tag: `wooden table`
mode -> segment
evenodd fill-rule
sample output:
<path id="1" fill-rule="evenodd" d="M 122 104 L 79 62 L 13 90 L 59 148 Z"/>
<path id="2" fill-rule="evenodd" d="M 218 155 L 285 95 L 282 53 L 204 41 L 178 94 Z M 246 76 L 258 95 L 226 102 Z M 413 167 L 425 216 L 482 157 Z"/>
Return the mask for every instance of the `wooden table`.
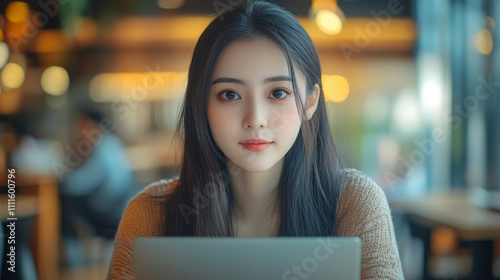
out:
<path id="1" fill-rule="evenodd" d="M 10 236 L 11 229 L 7 225 L 12 224 L 14 225 L 13 232 L 15 233 L 14 238 L 15 243 L 8 243 L 8 239 L 2 240 L 4 246 L 4 263 L 2 267 L 2 276 L 12 280 L 19 279 L 38 279 L 33 260 L 33 255 L 29 247 L 30 239 L 32 232 L 34 222 L 38 215 L 38 200 L 36 196 L 17 195 L 15 198 L 15 206 L 14 215 L 8 215 L 8 196 L 3 194 L 0 197 L 0 217 L 2 221 L 5 236 Z M 7 270 L 10 265 L 6 263 L 6 256 L 10 251 L 10 246 L 14 246 L 15 250 L 15 273 Z"/>
<path id="2" fill-rule="evenodd" d="M 36 216 L 33 227 L 34 234 L 33 245 L 33 256 L 39 280 L 58 280 L 59 259 L 60 225 L 60 211 L 57 178 L 51 175 L 33 175 L 16 173 L 16 216 L 36 212 Z M 7 215 L 7 197 L 5 196 L 0 199 L 0 215 L 5 223 L 4 217 Z M 7 174 L 0 174 L 0 179 L 7 183 Z"/>
<path id="3" fill-rule="evenodd" d="M 472 204 L 470 200 L 470 196 L 464 191 L 453 191 L 448 193 L 430 195 L 405 201 L 391 202 L 391 206 L 394 211 L 402 212 L 409 220 L 413 235 L 420 237 L 424 242 L 424 279 L 432 279 L 429 274 L 427 261 L 430 254 L 430 240 L 432 230 L 438 227 L 448 227 L 456 232 L 458 239 L 471 249 L 473 263 L 469 279 L 493 279 L 492 271 L 493 263 L 493 243 L 495 239 L 500 239 L 500 213 L 479 208 Z"/>

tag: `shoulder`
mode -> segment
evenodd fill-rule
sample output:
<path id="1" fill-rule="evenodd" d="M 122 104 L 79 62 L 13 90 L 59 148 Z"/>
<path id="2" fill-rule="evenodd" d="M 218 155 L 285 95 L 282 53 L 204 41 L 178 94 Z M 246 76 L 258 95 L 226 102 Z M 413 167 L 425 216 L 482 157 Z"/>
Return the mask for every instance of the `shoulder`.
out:
<path id="1" fill-rule="evenodd" d="M 342 195 L 337 215 L 337 235 L 342 236 L 356 236 L 360 238 L 362 242 L 362 250 L 361 279 L 403 279 L 403 275 L 392 222 L 391 212 L 385 195 L 382 189 L 371 179 L 360 171 L 350 169 L 345 171 L 349 182 Z"/>
<path id="2" fill-rule="evenodd" d="M 122 218 L 115 237 L 113 252 L 108 273 L 107 279 L 133 279 L 132 262 L 132 243 L 134 238 L 141 236 L 159 236 L 164 234 L 165 230 L 165 209 L 169 193 L 177 184 L 179 180 L 173 179 L 168 180 L 160 180 L 150 184 L 129 201 Z"/>
<path id="3" fill-rule="evenodd" d="M 162 233 L 164 229 L 164 223 L 166 207 L 170 192 L 178 185 L 178 178 L 174 178 L 167 180 L 163 179 L 155 182 L 148 185 L 134 197 L 129 202 L 123 214 L 119 229 L 124 234 L 130 236 L 154 236 Z"/>
<path id="4" fill-rule="evenodd" d="M 141 191 L 130 200 L 128 207 L 136 207 L 136 205 L 140 205 L 157 204 L 157 202 L 165 202 L 168 198 L 169 193 L 174 189 L 178 182 L 178 178 L 171 179 L 162 179 L 158 181 L 149 184 Z"/>
<path id="5" fill-rule="evenodd" d="M 164 197 L 166 198 L 168 195 L 177 185 L 179 181 L 179 177 L 173 177 L 175 178 L 166 179 L 162 179 L 158 181 L 151 183 L 144 188 L 137 196 L 137 197 L 142 195 L 144 197 L 155 197 L 159 198 Z"/>
<path id="6" fill-rule="evenodd" d="M 346 169 L 345 173 L 348 183 L 341 197 L 338 209 L 338 218 L 340 222 L 348 218 L 352 223 L 356 219 L 358 224 L 381 215 L 391 215 L 385 194 L 380 186 L 369 177 L 360 171 L 355 169 Z"/>
<path id="7" fill-rule="evenodd" d="M 374 181 L 371 178 L 360 171 L 355 169 L 347 169 L 344 170 L 348 183 L 344 193 L 344 198 L 349 199 L 357 199 L 362 198 L 366 199 L 370 197 L 376 199 L 386 199 L 385 195 L 381 187 Z"/>

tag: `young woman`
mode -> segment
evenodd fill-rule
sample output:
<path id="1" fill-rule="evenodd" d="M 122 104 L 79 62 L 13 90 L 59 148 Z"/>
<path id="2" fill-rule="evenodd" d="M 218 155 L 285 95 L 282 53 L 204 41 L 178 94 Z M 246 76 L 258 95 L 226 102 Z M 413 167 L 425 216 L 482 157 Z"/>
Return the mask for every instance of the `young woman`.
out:
<path id="1" fill-rule="evenodd" d="M 322 87 L 319 59 L 311 39 L 292 14 L 269 2 L 251 1 L 232 7 L 213 20 L 200 37 L 193 54 L 181 119 L 177 130 L 184 144 L 183 160 L 179 172 L 179 178 L 153 183 L 130 201 L 122 218 L 116 237 L 108 279 L 133 279 L 131 242 L 137 236 L 233 236 L 237 237 L 304 236 L 359 236 L 362 241 L 362 279 L 403 279 L 392 223 L 390 210 L 383 192 L 375 183 L 358 171 L 345 169 L 334 143 L 328 121 Z"/>

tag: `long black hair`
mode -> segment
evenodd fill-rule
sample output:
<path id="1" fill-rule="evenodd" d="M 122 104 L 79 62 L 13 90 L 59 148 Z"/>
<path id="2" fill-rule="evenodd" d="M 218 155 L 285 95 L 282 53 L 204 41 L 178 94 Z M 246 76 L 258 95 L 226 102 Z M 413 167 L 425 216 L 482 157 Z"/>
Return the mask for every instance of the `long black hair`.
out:
<path id="1" fill-rule="evenodd" d="M 300 68 L 306 78 L 307 95 L 314 94 L 315 84 L 320 86 L 320 95 L 316 111 L 311 119 L 303 121 L 298 135 L 294 143 L 285 156 L 283 168 L 278 187 L 275 194 L 275 204 L 280 213 L 279 236 L 335 236 L 337 205 L 346 183 L 343 163 L 335 145 L 328 121 L 321 82 L 321 70 L 318 56 L 311 39 L 293 15 L 274 4 L 262 1 L 246 1 L 228 9 L 213 20 L 201 35 L 196 45 L 189 70 L 188 82 L 181 115 L 176 134 L 184 145 L 182 163 L 178 171 L 180 179 L 176 187 L 170 192 L 166 213 L 166 236 L 235 236 L 232 223 L 233 197 L 229 182 L 229 174 L 232 170 L 222 152 L 216 145 L 209 127 L 207 115 L 207 106 L 210 81 L 215 64 L 220 53 L 230 43 L 240 39 L 266 38 L 276 42 L 282 49 L 286 57 L 294 91 L 298 93 L 295 77 L 294 65 Z M 294 94 L 300 116 L 303 117 L 305 113 L 300 94 Z"/>

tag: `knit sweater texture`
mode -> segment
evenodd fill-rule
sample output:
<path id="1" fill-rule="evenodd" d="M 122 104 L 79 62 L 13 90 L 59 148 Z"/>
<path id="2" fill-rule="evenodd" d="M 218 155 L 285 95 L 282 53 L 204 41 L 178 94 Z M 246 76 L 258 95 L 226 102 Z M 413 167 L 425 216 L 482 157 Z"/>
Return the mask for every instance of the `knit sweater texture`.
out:
<path id="1" fill-rule="evenodd" d="M 404 279 L 393 227 L 390 209 L 383 190 L 371 179 L 359 171 L 350 168 L 347 173 L 349 183 L 343 194 L 338 206 L 337 217 L 337 236 L 358 236 L 362 242 L 361 279 Z M 165 231 L 165 215 L 168 191 L 177 183 L 174 179 L 158 181 L 149 185 L 129 202 L 121 221 L 115 238 L 113 253 L 107 277 L 108 280 L 123 279 L 134 279 L 132 264 L 132 242 L 135 237 L 144 236 L 161 236 Z"/>

